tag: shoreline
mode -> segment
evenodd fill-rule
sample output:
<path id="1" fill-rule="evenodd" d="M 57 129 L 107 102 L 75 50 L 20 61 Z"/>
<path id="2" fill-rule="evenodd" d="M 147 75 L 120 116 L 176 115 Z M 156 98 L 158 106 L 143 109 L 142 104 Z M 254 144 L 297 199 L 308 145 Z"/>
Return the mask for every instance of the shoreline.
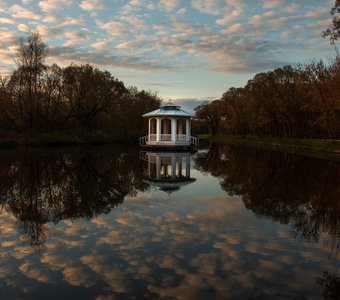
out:
<path id="1" fill-rule="evenodd" d="M 59 147 L 95 145 L 100 145 L 122 143 L 137 143 L 138 139 L 134 137 L 115 137 L 99 134 L 94 133 L 89 135 L 79 135 L 75 134 L 71 135 L 44 135 L 26 139 L 24 137 L 0 138 L 0 148 L 15 147 Z"/>
<path id="2" fill-rule="evenodd" d="M 241 145 L 247 147 L 269 150 L 276 150 L 289 153 L 334 160 L 340 161 L 340 140 L 335 140 L 337 141 L 318 139 L 292 139 L 268 137 L 249 136 L 245 137 L 230 135 L 198 135 L 200 139 L 208 140 L 214 143 L 221 144 Z"/>

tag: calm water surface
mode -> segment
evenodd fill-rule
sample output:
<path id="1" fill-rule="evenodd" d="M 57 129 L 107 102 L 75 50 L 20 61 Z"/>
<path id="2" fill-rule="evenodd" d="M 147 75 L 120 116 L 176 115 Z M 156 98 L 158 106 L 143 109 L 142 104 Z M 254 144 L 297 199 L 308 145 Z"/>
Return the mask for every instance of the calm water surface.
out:
<path id="1" fill-rule="evenodd" d="M 54 149 L 21 149 L 0 151 L 0 299 L 270 299 L 339 299 L 340 288 L 340 163 L 268 151 L 213 145 L 210 149 L 202 150 L 192 155 L 188 153 L 146 153 L 130 146 Z"/>

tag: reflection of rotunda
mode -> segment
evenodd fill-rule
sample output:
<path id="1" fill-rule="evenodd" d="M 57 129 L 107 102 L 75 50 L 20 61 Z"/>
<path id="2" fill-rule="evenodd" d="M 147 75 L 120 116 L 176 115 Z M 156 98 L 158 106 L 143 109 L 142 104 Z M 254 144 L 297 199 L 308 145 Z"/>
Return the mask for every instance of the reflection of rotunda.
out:
<path id="1" fill-rule="evenodd" d="M 145 181 L 152 185 L 156 186 L 160 190 L 169 193 L 169 194 L 180 189 L 183 186 L 196 181 L 196 179 L 190 177 L 190 166 L 191 152 L 147 152 L 141 151 L 141 158 L 146 162 L 144 166 L 144 173 Z"/>

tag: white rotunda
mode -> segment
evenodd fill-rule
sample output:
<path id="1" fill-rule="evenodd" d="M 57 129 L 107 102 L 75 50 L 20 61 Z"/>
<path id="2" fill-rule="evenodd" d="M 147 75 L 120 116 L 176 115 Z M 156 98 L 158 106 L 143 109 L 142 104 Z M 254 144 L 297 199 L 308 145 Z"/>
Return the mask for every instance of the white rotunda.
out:
<path id="1" fill-rule="evenodd" d="M 167 148 L 171 149 L 178 148 L 189 148 L 198 145 L 198 138 L 191 136 L 191 118 L 194 118 L 195 116 L 183 110 L 178 106 L 170 102 L 169 102 L 155 110 L 144 114 L 143 117 L 148 118 L 148 135 L 140 138 L 140 145 L 149 148 Z"/>

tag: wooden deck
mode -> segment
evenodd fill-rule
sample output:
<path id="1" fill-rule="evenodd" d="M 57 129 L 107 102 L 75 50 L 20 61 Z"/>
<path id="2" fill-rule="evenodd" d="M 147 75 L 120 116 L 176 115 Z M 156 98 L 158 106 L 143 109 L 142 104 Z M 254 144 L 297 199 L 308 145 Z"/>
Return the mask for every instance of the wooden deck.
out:
<path id="1" fill-rule="evenodd" d="M 166 151 L 170 152 L 175 151 L 191 151 L 195 152 L 196 150 L 194 145 L 151 145 L 143 144 L 145 145 L 140 145 L 140 147 L 142 150 L 155 151 Z"/>

